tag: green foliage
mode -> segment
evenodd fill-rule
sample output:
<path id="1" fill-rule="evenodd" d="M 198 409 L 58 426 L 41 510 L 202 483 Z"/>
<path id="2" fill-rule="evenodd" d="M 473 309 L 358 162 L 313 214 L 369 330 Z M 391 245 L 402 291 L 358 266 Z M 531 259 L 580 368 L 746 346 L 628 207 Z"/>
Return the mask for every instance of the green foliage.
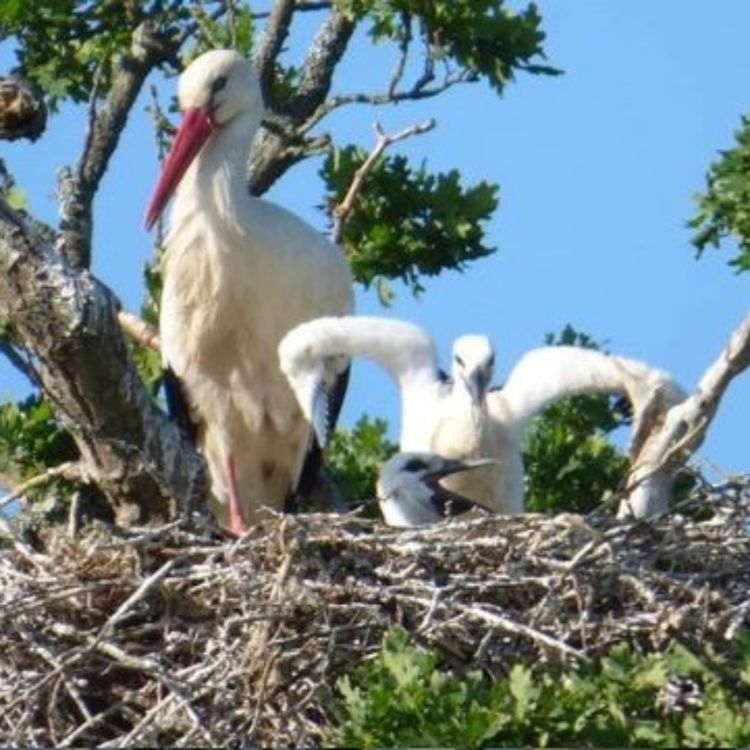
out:
<path id="1" fill-rule="evenodd" d="M 348 501 L 356 502 L 375 497 L 375 486 L 381 466 L 397 450 L 397 446 L 386 439 L 387 423 L 381 419 L 372 419 L 362 415 L 352 430 L 338 428 L 327 448 L 325 456 L 326 465 Z"/>
<path id="2" fill-rule="evenodd" d="M 699 256 L 709 247 L 718 248 L 726 238 L 731 237 L 739 244 L 739 254 L 730 260 L 730 264 L 739 272 L 750 270 L 750 118 L 743 116 L 741 127 L 735 134 L 736 146 L 722 153 L 720 159 L 711 164 L 707 178 L 707 187 L 705 192 L 696 196 L 697 212 L 687 225 L 696 231 L 692 239 Z"/>
<path id="3" fill-rule="evenodd" d="M 18 45 L 19 72 L 37 84 L 49 96 L 53 107 L 59 100 L 70 98 L 77 102 L 88 101 L 96 78 L 104 89 L 108 88 L 112 57 L 129 45 L 131 32 L 144 16 L 140 3 L 120 2 L 93 2 L 85 0 L 39 0 L 32 2 L 17 0 L 7 0 L 0 4 L 0 28 L 5 35 L 15 37 Z"/>
<path id="4" fill-rule="evenodd" d="M 0 472 L 10 472 L 25 477 L 37 474 L 46 468 L 76 458 L 78 454 L 74 441 L 68 432 L 59 424 L 49 403 L 36 396 L 32 396 L 20 403 L 10 401 L 0 405 Z"/>
<path id="5" fill-rule="evenodd" d="M 588 512 L 598 505 L 606 493 L 616 490 L 625 478 L 628 468 L 628 460 L 610 441 L 606 436 L 629 421 L 627 417 L 615 408 L 609 396 L 580 395 L 552 405 L 542 414 L 533 420 L 525 437 L 523 449 L 526 472 L 526 509 L 533 512 L 557 511 Z M 587 335 L 577 332 L 569 324 L 556 339 L 551 333 L 546 339 L 546 345 L 575 345 L 598 350 L 601 346 Z"/>
<path id="6" fill-rule="evenodd" d="M 404 280 L 416 292 L 422 291 L 419 275 L 435 276 L 446 268 L 462 270 L 468 261 L 489 255 L 495 249 L 484 244 L 484 223 L 489 220 L 498 203 L 498 186 L 482 182 L 471 188 L 462 188 L 459 172 L 455 170 L 435 175 L 428 173 L 424 165 L 414 171 L 404 156 L 384 157 L 368 176 L 358 197 L 354 210 L 345 226 L 343 241 L 356 279 L 367 286 L 380 277 Z M 352 145 L 332 150 L 324 162 L 321 173 L 328 188 L 326 203 L 330 209 L 340 204 L 347 192 L 357 170 L 368 156 L 364 149 Z"/>
<path id="7" fill-rule="evenodd" d="M 222 49 L 231 48 L 235 49 L 248 58 L 252 52 L 254 28 L 254 22 L 250 6 L 245 5 L 236 7 L 232 14 L 226 14 L 217 18 L 209 15 L 203 7 L 199 6 L 193 10 L 192 15 L 198 27 L 198 42 L 183 59 L 184 66 L 204 52 L 214 49 Z"/>
<path id="8" fill-rule="evenodd" d="M 437 655 L 412 646 L 403 632 L 393 632 L 386 637 L 379 656 L 339 682 L 341 699 L 336 709 L 337 722 L 330 732 L 329 743 L 338 746 L 434 746 L 441 747 L 597 746 L 601 747 L 746 746 L 750 739 L 750 639 L 739 639 L 725 657 L 708 651 L 697 656 L 676 642 L 662 653 L 644 655 L 620 643 L 605 657 L 564 666 L 529 667 L 519 663 L 509 667 L 508 674 L 493 682 L 477 670 L 456 677 L 443 668 Z"/>
<path id="9" fill-rule="evenodd" d="M 386 39 L 400 41 L 408 36 L 412 17 L 418 19 L 421 35 L 435 58 L 452 60 L 473 78 L 484 77 L 499 93 L 512 78 L 515 70 L 520 69 L 534 73 L 557 74 L 559 70 L 531 61 L 544 59 L 542 46 L 545 36 L 541 29 L 541 18 L 533 2 L 518 12 L 508 9 L 502 0 L 372 0 L 338 0 L 336 4 L 359 18 L 368 17 L 372 22 L 370 33 L 376 42 Z"/>

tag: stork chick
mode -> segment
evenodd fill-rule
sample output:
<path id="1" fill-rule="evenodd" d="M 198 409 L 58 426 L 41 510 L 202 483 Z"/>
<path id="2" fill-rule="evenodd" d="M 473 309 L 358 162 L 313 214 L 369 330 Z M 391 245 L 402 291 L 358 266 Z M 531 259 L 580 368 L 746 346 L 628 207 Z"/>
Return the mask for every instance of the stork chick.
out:
<path id="1" fill-rule="evenodd" d="M 467 335 L 455 340 L 451 377 L 439 370 L 435 348 L 429 333 L 412 324 L 382 317 L 326 317 L 300 325 L 284 337 L 279 348 L 281 368 L 288 378 L 304 412 L 319 433 L 325 426 L 326 405 L 324 384 L 331 376 L 327 369 L 341 356 L 360 356 L 374 360 L 389 371 L 400 387 L 401 403 L 400 451 L 432 453 L 456 460 L 491 458 L 493 464 L 443 478 L 442 486 L 498 513 L 523 513 L 524 475 L 521 447 L 524 432 L 533 417 L 554 402 L 581 393 L 609 393 L 627 396 L 634 407 L 634 433 L 638 435 L 641 413 L 658 389 L 663 410 L 684 398 L 684 392 L 667 373 L 634 360 L 572 346 L 550 346 L 531 350 L 514 366 L 503 388 L 490 388 L 495 359 L 491 343 L 485 336 Z"/>
<path id="2" fill-rule="evenodd" d="M 396 454 L 382 466 L 377 485 L 377 496 L 386 524 L 396 527 L 409 527 L 427 525 L 461 514 L 481 505 L 442 486 L 439 480 L 491 464 L 495 461 L 482 459 L 462 461 L 444 458 L 436 454 L 408 452 Z"/>

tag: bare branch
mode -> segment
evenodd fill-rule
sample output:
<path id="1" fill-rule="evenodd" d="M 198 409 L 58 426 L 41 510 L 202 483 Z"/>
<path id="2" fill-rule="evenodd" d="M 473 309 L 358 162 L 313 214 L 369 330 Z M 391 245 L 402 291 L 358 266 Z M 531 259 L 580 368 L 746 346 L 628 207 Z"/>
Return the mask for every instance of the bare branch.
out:
<path id="1" fill-rule="evenodd" d="M 675 476 L 701 444 L 723 396 L 732 380 L 750 366 L 750 314 L 748 314 L 733 334 L 718 358 L 703 375 L 695 393 L 669 410 L 662 423 L 655 426 L 648 436 L 641 438 L 637 453 L 633 458 L 625 498 L 620 507 L 620 516 L 631 515 L 640 518 L 653 516 L 666 511 L 670 492 Z"/>
<path id="2" fill-rule="evenodd" d="M 264 100 L 270 106 L 275 61 L 287 37 L 292 17 L 295 10 L 295 0 L 276 0 L 265 27 L 262 39 L 254 56 L 254 62 L 258 73 Z"/>
<path id="3" fill-rule="evenodd" d="M 60 418 L 76 440 L 85 470 L 113 503 L 119 522 L 143 521 L 172 515 L 177 505 L 204 498 L 207 486 L 203 462 L 189 441 L 158 408 L 144 388 L 119 329 L 117 317 L 118 304 L 113 294 L 90 274 L 73 272 L 50 247 L 34 237 L 21 217 L 0 200 L 0 311 L 11 319 L 23 341 L 37 359 L 42 386 Z"/>
<path id="4" fill-rule="evenodd" d="M 249 161 L 249 187 L 252 194 L 261 195 L 292 165 L 305 156 L 306 152 L 291 148 L 289 140 L 283 133 L 294 133 L 296 138 L 304 134 L 297 130 L 325 100 L 329 93 L 334 70 L 344 53 L 356 26 L 356 21 L 332 6 L 331 12 L 316 34 L 301 67 L 303 74 L 296 94 L 275 115 L 283 126 L 278 133 L 264 129 L 253 145 Z"/>
<path id="5" fill-rule="evenodd" d="M 427 88 L 418 81 L 409 90 L 393 91 L 389 90 L 373 93 L 356 93 L 336 95 L 325 101 L 299 128 L 300 132 L 308 132 L 332 111 L 343 106 L 354 104 L 365 104 L 373 106 L 379 106 L 407 101 L 415 101 L 432 98 L 439 95 L 456 85 L 471 81 L 471 76 L 465 71 L 448 74 L 440 84 Z"/>
<path id="6" fill-rule="evenodd" d="M 356 171 L 346 195 L 342 201 L 333 211 L 334 222 L 331 234 L 334 242 L 340 244 L 342 239 L 344 227 L 354 208 L 355 203 L 367 177 L 373 170 L 378 160 L 389 146 L 410 137 L 428 132 L 434 128 L 436 124 L 435 119 L 431 119 L 411 126 L 393 135 L 389 135 L 384 132 L 380 124 L 376 122 L 373 126 L 376 134 L 376 144 L 367 158 Z"/>
<path id="7" fill-rule="evenodd" d="M 412 40 L 411 21 L 410 17 L 407 13 L 403 13 L 402 17 L 403 35 L 399 42 L 399 57 L 390 79 L 388 90 L 389 94 L 393 95 L 396 91 L 403 77 L 407 63 L 410 45 Z"/>
<path id="8" fill-rule="evenodd" d="M 157 330 L 137 316 L 121 309 L 118 313 L 118 319 L 121 329 L 132 339 L 143 346 L 159 352 L 161 349 L 159 335 Z"/>
<path id="9" fill-rule="evenodd" d="M 0 499 L 0 509 L 14 502 L 21 501 L 28 492 L 61 477 L 70 480 L 82 479 L 82 468 L 78 461 L 69 461 L 50 468 L 39 474 L 26 480 L 13 489 L 11 493 Z"/>
<path id="10" fill-rule="evenodd" d="M 94 104 L 90 106 L 90 125 L 83 152 L 75 173 L 68 198 L 61 207 L 63 215 L 61 223 L 62 236 L 61 251 L 68 262 L 75 268 L 87 268 L 91 262 L 92 204 L 101 179 L 104 174 L 126 124 L 128 116 L 146 78 L 152 69 L 175 54 L 180 44 L 179 38 L 170 38 L 157 34 L 148 21 L 136 27 L 130 49 L 114 61 L 111 87 L 103 107 L 97 112 Z"/>
<path id="11" fill-rule="evenodd" d="M 344 13 L 334 8 L 314 38 L 307 55 L 301 67 L 303 73 L 297 93 L 287 109 L 297 122 L 310 115 L 324 100 L 330 89 L 333 73 L 344 53 L 356 26 L 356 22 Z"/>

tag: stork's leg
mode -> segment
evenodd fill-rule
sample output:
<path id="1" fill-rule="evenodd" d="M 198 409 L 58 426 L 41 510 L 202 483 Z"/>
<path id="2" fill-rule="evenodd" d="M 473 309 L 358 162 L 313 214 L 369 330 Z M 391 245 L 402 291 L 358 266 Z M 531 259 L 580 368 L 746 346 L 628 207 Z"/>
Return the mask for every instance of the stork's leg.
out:
<path id="1" fill-rule="evenodd" d="M 243 507 L 240 499 L 236 475 L 235 463 L 232 455 L 230 455 L 227 462 L 227 472 L 229 488 L 229 532 L 237 536 L 241 536 L 246 533 L 249 527 L 245 516 Z"/>

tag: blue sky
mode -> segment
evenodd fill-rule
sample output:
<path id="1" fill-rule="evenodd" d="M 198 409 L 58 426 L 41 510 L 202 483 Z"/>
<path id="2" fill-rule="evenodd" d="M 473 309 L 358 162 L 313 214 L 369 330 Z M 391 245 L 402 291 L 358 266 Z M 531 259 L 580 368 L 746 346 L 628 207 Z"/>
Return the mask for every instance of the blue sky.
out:
<path id="1" fill-rule="evenodd" d="M 432 115 L 439 121 L 436 131 L 403 144 L 400 149 L 437 170 L 460 169 L 467 183 L 485 180 L 501 184 L 501 206 L 487 232 L 499 251 L 462 274 L 450 273 L 428 283 L 426 292 L 416 301 L 402 288 L 392 309 L 383 311 L 373 294 L 359 294 L 359 312 L 407 317 L 432 331 L 447 363 L 452 339 L 464 332 L 488 332 L 498 349 L 498 380 L 502 380 L 517 357 L 569 323 L 606 343 L 611 351 L 639 358 L 668 369 L 691 389 L 748 309 L 749 276 L 737 276 L 725 265 L 729 252 L 713 253 L 696 262 L 685 223 L 693 212 L 692 195 L 703 187 L 705 171 L 720 149 L 729 147 L 741 114 L 750 110 L 750 53 L 747 46 L 750 6 L 745 0 L 726 0 L 713 4 L 687 0 L 611 2 L 588 0 L 566 3 L 541 0 L 538 5 L 544 19 L 549 62 L 566 72 L 557 78 L 521 76 L 500 99 L 484 86 L 465 87 L 433 101 L 377 111 L 364 107 L 339 112 L 332 125 L 341 142 L 372 143 L 371 123 L 377 118 L 391 132 Z M 152 133 L 141 99 L 96 202 L 95 271 L 134 310 L 140 303 L 140 271 L 150 252 L 150 239 L 142 228 L 142 215 L 157 173 Z M 47 133 L 36 145 L 4 144 L 2 154 L 29 195 L 32 211 L 56 222 L 55 170 L 75 161 L 84 135 L 82 113 L 68 109 L 51 120 Z M 699 456 L 727 472 L 750 469 L 747 451 L 750 379 L 747 374 L 732 385 Z M 357 363 L 343 418 L 350 425 L 362 411 L 388 418 L 397 430 L 398 410 L 397 390 L 377 367 Z M 374 50 L 360 37 L 336 79 L 335 89 L 345 91 L 381 88 L 394 62 L 386 49 Z M 269 195 L 323 229 L 316 162 L 297 167 Z M 0 361 L 0 395 L 23 393 L 23 383 Z M 0 47 L 0 70 L 8 69 L 11 58 L 7 47 Z"/>

